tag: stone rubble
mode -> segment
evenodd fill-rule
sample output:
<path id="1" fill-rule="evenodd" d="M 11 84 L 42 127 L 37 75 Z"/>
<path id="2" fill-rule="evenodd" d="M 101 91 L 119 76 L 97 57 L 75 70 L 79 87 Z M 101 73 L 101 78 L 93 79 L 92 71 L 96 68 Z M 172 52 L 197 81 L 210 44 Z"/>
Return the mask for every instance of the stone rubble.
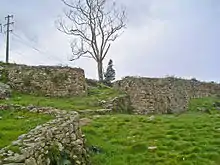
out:
<path id="1" fill-rule="evenodd" d="M 10 97 L 11 95 L 11 90 L 10 86 L 1 82 L 0 83 L 0 99 L 6 99 Z"/>
<path id="2" fill-rule="evenodd" d="M 31 106 L 25 107 L 17 105 L 0 105 L 0 110 L 6 109 L 17 110 L 21 109 L 30 111 L 30 112 L 50 114 L 56 116 L 55 119 L 48 122 L 37 127 L 26 134 L 20 135 L 16 141 L 13 141 L 11 145 L 4 148 L 0 150 L 0 165 L 49 165 L 50 159 L 49 155 L 48 157 L 50 147 L 56 146 L 60 152 L 64 152 L 68 154 L 71 160 L 80 165 L 86 165 L 90 164 L 89 159 L 85 145 L 85 137 L 82 133 L 80 127 L 79 120 L 80 122 L 79 114 L 76 112 L 71 111 L 71 112 L 62 111 L 57 109 Z M 14 152 L 10 150 L 10 146 L 15 146 L 19 148 L 19 152 Z"/>

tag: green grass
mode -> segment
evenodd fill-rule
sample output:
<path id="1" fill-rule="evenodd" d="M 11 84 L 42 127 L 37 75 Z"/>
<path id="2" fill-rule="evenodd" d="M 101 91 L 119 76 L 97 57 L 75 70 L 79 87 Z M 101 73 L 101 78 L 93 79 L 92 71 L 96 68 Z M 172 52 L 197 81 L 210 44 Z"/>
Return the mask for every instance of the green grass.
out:
<path id="1" fill-rule="evenodd" d="M 13 141 L 17 139 L 19 135 L 26 133 L 37 126 L 46 122 L 52 118 L 51 116 L 42 114 L 35 113 L 31 113 L 27 111 L 23 111 L 5 110 L 0 110 L 0 118 L 1 116 L 0 123 L 0 149 L 8 145 Z"/>
<path id="2" fill-rule="evenodd" d="M 100 100 L 106 100 L 110 98 L 114 98 L 120 94 L 119 92 L 113 89 L 103 86 L 98 87 L 90 88 L 88 92 L 88 96 L 80 97 L 59 98 L 51 97 L 35 96 L 27 94 L 23 94 L 16 92 L 13 93 L 11 98 L 8 100 L 0 100 L 0 105 L 1 103 L 12 104 L 19 104 L 25 106 L 32 104 L 32 105 L 41 106 L 46 106 L 53 107 L 66 110 L 78 110 L 93 109 L 93 110 L 102 108 L 100 104 L 97 102 Z"/>
<path id="3" fill-rule="evenodd" d="M 198 108 L 205 108 L 211 110 L 212 112 L 216 112 L 215 109 L 215 107 L 213 105 L 214 102 L 219 102 L 220 100 L 219 98 L 205 97 L 204 98 L 194 99 L 189 103 L 189 111 L 198 111 Z"/>
<path id="4" fill-rule="evenodd" d="M 181 115 L 156 115 L 154 120 L 149 120 L 149 116 L 122 115 L 108 116 L 103 116 L 99 118 L 94 118 L 91 124 L 82 128 L 86 136 L 88 146 L 95 146 L 101 149 L 101 153 L 92 152 L 91 157 L 93 165 L 220 165 L 220 113 L 215 113 L 211 114 L 196 112 L 196 108 L 204 105 L 213 110 L 212 104 L 214 99 L 204 99 L 195 99 L 190 103 L 189 112 Z M 158 149 L 152 150 L 147 148 L 155 145 Z"/>

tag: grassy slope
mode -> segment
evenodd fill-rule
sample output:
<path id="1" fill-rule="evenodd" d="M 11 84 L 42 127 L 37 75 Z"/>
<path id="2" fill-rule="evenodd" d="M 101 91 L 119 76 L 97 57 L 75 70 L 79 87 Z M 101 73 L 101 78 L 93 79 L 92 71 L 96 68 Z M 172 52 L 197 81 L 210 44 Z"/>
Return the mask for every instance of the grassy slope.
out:
<path id="1" fill-rule="evenodd" d="M 213 109 L 212 104 L 213 101 L 210 97 L 205 99 L 196 99 L 192 101 L 189 108 L 191 111 L 180 116 L 170 115 L 163 115 L 155 116 L 154 120 L 149 120 L 149 116 L 133 116 L 127 115 L 105 116 L 94 119 L 91 125 L 85 126 L 83 130 L 87 137 L 88 145 L 93 145 L 101 148 L 101 154 L 93 153 L 92 156 L 92 163 L 95 165 L 160 165 L 216 165 L 220 164 L 220 114 L 215 113 L 211 115 L 204 113 L 195 112 L 197 107 L 204 106 Z M 148 150 L 149 146 L 157 146 L 157 150 Z"/>
<path id="2" fill-rule="evenodd" d="M 32 104 L 32 105 L 43 106 L 48 106 L 66 110 L 73 110 L 98 109 L 102 108 L 98 103 L 99 100 L 105 100 L 119 95 L 119 92 L 109 88 L 107 87 L 101 86 L 99 87 L 90 88 L 88 96 L 84 97 L 61 98 L 54 98 L 39 96 L 35 96 L 26 94 L 22 94 L 14 92 L 12 96 L 13 97 L 8 100 L 0 100 L 0 104 L 3 103 L 10 103 L 24 105 L 24 106 Z"/>
<path id="3" fill-rule="evenodd" d="M 53 98 L 40 96 L 36 96 L 14 92 L 9 100 L 0 100 L 0 104 L 17 104 L 26 106 L 32 104 L 30 105 L 43 106 L 47 106 L 54 107 L 67 110 L 75 110 L 94 109 L 98 109 L 103 108 L 98 104 L 98 100 L 106 100 L 110 98 L 114 98 L 120 94 L 119 92 L 104 86 L 100 86 L 98 87 L 90 88 L 88 96 L 84 97 L 62 98 Z M 16 140 L 18 136 L 30 130 L 36 126 L 47 121 L 52 117 L 45 115 L 41 115 L 33 113 L 29 113 L 24 111 L 15 111 L 5 110 L 0 112 L 0 148 L 4 147 L 9 144 L 14 140 Z M 17 119 L 18 116 L 23 116 L 26 118 L 21 119 Z"/>
<path id="4" fill-rule="evenodd" d="M 40 124 L 44 123 L 52 118 L 51 116 L 40 114 L 35 113 L 31 113 L 27 111 L 18 111 L 4 110 L 0 110 L 0 118 L 1 116 L 0 123 L 0 149 L 8 145 L 13 141 L 17 139 L 19 135 L 20 135 L 27 132 L 35 127 Z M 19 117 L 23 117 L 25 118 L 20 118 L 19 120 Z"/>
<path id="5" fill-rule="evenodd" d="M 137 165 L 150 165 L 154 164 L 159 165 L 176 165 L 174 164 L 183 165 L 215 165 L 220 164 L 220 115 L 215 113 L 211 115 L 204 113 L 200 113 L 196 112 L 198 106 L 212 109 L 213 98 L 205 98 L 203 99 L 196 99 L 191 102 L 189 108 L 190 112 L 179 116 L 171 115 L 163 115 L 156 116 L 154 120 L 149 120 L 149 116 L 116 115 L 112 116 L 104 116 L 99 118 L 95 118 L 90 125 L 83 127 L 83 130 L 87 137 L 88 145 L 93 145 L 101 148 L 101 154 L 92 154 L 92 163 L 95 165 Z M 41 106 L 50 106 L 68 110 L 99 109 L 97 108 L 102 108 L 97 104 L 98 100 L 105 100 L 116 96 L 120 93 L 108 88 L 101 87 L 90 89 L 88 97 L 74 98 L 48 98 L 15 93 L 11 99 L 6 101 L 0 101 L 0 103 L 9 103 L 25 105 L 31 104 Z M 30 125 L 30 123 L 20 124 L 21 130 L 9 126 L 9 129 L 15 129 L 12 134 L 20 135 L 23 127 Z M 157 150 L 149 150 L 148 146 L 157 146 Z M 0 127 L 0 145 L 1 143 L 1 134 L 2 132 Z M 12 116 L 7 120 L 13 120 Z M 4 143 L 10 140 L 5 139 Z M 32 119 L 36 119 L 35 115 Z M 16 134 L 16 131 L 20 132 Z M 8 123 L 7 121 L 3 123 Z"/>
<path id="6" fill-rule="evenodd" d="M 213 112 L 215 112 L 215 109 L 213 105 L 214 102 L 219 102 L 220 100 L 220 99 L 216 98 L 206 97 L 198 99 L 192 99 L 194 100 L 190 102 L 189 105 L 189 111 L 193 111 L 195 112 L 199 110 L 196 108 L 203 108 L 211 110 Z"/>

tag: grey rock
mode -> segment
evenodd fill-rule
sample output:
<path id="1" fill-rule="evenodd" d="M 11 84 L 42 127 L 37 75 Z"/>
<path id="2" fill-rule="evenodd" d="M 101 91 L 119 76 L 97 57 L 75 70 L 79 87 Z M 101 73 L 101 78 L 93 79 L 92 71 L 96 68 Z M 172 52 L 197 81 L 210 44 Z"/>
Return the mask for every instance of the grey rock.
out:
<path id="1" fill-rule="evenodd" d="M 3 159 L 3 162 L 10 163 L 23 163 L 25 159 L 24 155 L 15 154 L 14 156 L 11 156 L 7 158 Z"/>
<path id="2" fill-rule="evenodd" d="M 0 154 L 1 154 L 5 153 L 5 149 L 3 148 L 1 149 L 0 150 Z"/>
<path id="3" fill-rule="evenodd" d="M 77 160 L 76 163 L 78 165 L 82 164 L 81 163 L 81 162 Z"/>
<path id="4" fill-rule="evenodd" d="M 3 156 L 7 156 L 7 153 L 6 152 L 2 154 Z"/>
<path id="5" fill-rule="evenodd" d="M 213 103 L 213 106 L 217 108 L 218 107 L 220 107 L 220 102 L 217 101 Z"/>
<path id="6" fill-rule="evenodd" d="M 157 149 L 157 146 L 150 146 L 149 145 L 148 150 L 153 150 Z"/>
<path id="7" fill-rule="evenodd" d="M 76 140 L 76 136 L 73 132 L 70 136 L 71 138 L 71 140 Z"/>
<path id="8" fill-rule="evenodd" d="M 80 126 L 84 126 L 87 125 L 92 122 L 92 120 L 88 118 L 84 118 L 80 119 Z"/>
<path id="9" fill-rule="evenodd" d="M 15 140 L 17 141 L 13 141 L 12 144 L 14 146 L 20 146 L 21 144 L 21 140 Z"/>
<path id="10" fill-rule="evenodd" d="M 37 159 L 37 164 L 40 164 L 38 165 L 43 164 L 44 160 L 43 159 L 44 155 L 39 155 Z"/>
<path id="11" fill-rule="evenodd" d="M 77 141 L 72 141 L 71 144 L 75 146 L 82 145 L 83 143 L 84 142 L 80 139 L 75 140 Z"/>
<path id="12" fill-rule="evenodd" d="M 11 90 L 10 86 L 1 82 L 0 83 L 0 99 L 5 99 L 11 96 Z"/>
<path id="13" fill-rule="evenodd" d="M 149 121 L 153 121 L 155 119 L 155 115 L 154 117 L 153 115 L 148 118 Z"/>
<path id="14" fill-rule="evenodd" d="M 7 151 L 7 156 L 13 156 L 14 154 L 14 152 L 10 150 Z"/>
<path id="15" fill-rule="evenodd" d="M 63 151 L 64 147 L 61 143 L 57 143 L 57 145 L 59 149 L 59 151 Z"/>
<path id="16" fill-rule="evenodd" d="M 50 165 L 51 162 L 49 158 L 47 158 L 46 163 L 46 165 Z"/>
<path id="17" fill-rule="evenodd" d="M 30 149 L 21 149 L 21 152 L 24 156 L 25 157 L 27 158 L 28 156 L 29 158 L 32 153 L 31 154 Z"/>
<path id="18" fill-rule="evenodd" d="M 1 163 L 0 161 L 0 165 L 26 165 L 23 163 L 13 163 L 5 164 L 1 164 Z"/>
<path id="19" fill-rule="evenodd" d="M 24 146 L 29 147 L 33 147 L 37 144 L 35 143 L 23 143 Z"/>
<path id="20" fill-rule="evenodd" d="M 19 136 L 18 139 L 19 140 L 25 139 L 23 138 L 27 135 L 25 134 L 23 134 Z"/>
<path id="21" fill-rule="evenodd" d="M 35 129 L 35 130 L 40 129 L 43 127 L 41 126 L 37 126 Z"/>
<path id="22" fill-rule="evenodd" d="M 30 158 L 25 160 L 25 165 L 37 165 L 37 163 L 35 159 L 34 158 Z"/>
<path id="23" fill-rule="evenodd" d="M 17 116 L 17 119 L 24 119 L 24 116 Z"/>
<path id="24" fill-rule="evenodd" d="M 45 147 L 45 142 L 42 142 L 40 143 L 41 147 Z"/>

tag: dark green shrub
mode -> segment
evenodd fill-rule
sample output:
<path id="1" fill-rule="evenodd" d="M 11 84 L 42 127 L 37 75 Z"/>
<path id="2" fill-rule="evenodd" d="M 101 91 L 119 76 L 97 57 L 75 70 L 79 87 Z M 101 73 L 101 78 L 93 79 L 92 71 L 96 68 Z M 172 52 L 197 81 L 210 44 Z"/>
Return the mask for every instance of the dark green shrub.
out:
<path id="1" fill-rule="evenodd" d="M 66 152 L 62 151 L 59 151 L 58 146 L 56 145 L 54 145 L 50 147 L 48 151 L 48 155 L 47 155 L 50 160 L 50 165 L 71 165 L 75 163 L 72 160 L 71 162 L 69 156 Z"/>

